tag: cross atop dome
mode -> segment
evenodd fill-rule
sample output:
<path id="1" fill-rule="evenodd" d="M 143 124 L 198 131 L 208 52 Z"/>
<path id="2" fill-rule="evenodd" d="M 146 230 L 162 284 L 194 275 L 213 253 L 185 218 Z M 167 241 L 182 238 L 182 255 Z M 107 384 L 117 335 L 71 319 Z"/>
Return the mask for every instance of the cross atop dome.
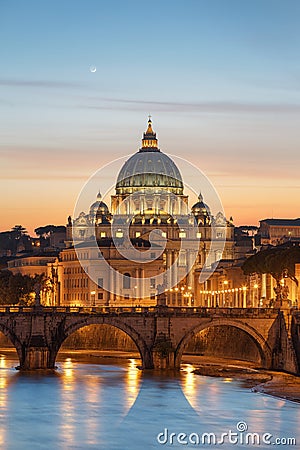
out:
<path id="1" fill-rule="evenodd" d="M 145 134 L 154 134 L 152 127 L 152 123 L 151 116 L 150 114 L 148 117 L 148 126 L 147 130 Z"/>
<path id="2" fill-rule="evenodd" d="M 146 131 L 143 136 L 142 143 L 142 147 L 139 151 L 159 151 L 158 146 L 158 141 L 156 137 L 156 133 L 153 131 L 152 124 L 151 115 L 149 115 L 148 118 L 148 126 Z"/>

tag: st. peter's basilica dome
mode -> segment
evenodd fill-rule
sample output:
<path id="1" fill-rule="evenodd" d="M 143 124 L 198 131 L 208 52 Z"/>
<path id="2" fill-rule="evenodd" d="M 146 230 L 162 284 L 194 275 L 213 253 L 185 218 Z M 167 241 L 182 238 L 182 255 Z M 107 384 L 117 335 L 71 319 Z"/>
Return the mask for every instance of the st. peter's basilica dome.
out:
<path id="1" fill-rule="evenodd" d="M 130 194 L 137 191 L 148 190 L 152 188 L 161 189 L 177 195 L 183 195 L 183 184 L 180 172 L 175 163 L 165 154 L 158 149 L 158 142 L 156 138 L 156 133 L 153 132 L 151 119 L 149 117 L 147 130 L 144 134 L 141 149 L 126 161 L 119 173 L 116 185 L 116 194 Z"/>

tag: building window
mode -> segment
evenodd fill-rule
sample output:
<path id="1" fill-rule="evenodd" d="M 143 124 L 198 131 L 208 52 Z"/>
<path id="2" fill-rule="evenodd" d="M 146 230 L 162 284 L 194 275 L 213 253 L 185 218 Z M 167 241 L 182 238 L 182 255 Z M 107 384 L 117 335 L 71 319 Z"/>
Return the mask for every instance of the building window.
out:
<path id="1" fill-rule="evenodd" d="M 135 237 L 138 238 L 141 236 L 141 232 L 140 231 L 136 231 L 138 232 L 135 232 Z"/>
<path id="2" fill-rule="evenodd" d="M 85 233 L 85 230 L 81 230 L 83 229 L 79 230 L 79 233 L 80 237 L 84 237 Z"/>
<path id="3" fill-rule="evenodd" d="M 178 264 L 178 266 L 182 267 L 186 266 L 187 263 L 186 258 L 186 252 L 183 250 L 182 249 L 179 253 Z"/>
<path id="4" fill-rule="evenodd" d="M 98 278 L 98 288 L 103 288 L 103 278 Z"/>
<path id="5" fill-rule="evenodd" d="M 156 285 L 156 279 L 154 278 L 150 278 L 150 287 L 151 289 L 155 289 Z"/>
<path id="6" fill-rule="evenodd" d="M 100 234 L 100 238 L 105 238 L 106 236 L 106 232 L 105 231 L 101 231 Z"/>
<path id="7" fill-rule="evenodd" d="M 150 294 L 150 298 L 151 300 L 155 300 L 155 294 Z"/>
<path id="8" fill-rule="evenodd" d="M 223 237 L 223 232 L 217 232 L 216 235 L 217 240 L 218 239 L 222 239 Z"/>
<path id="9" fill-rule="evenodd" d="M 151 252 L 150 254 L 150 258 L 153 259 L 157 258 L 156 257 L 156 256 L 155 252 Z"/>
<path id="10" fill-rule="evenodd" d="M 116 236 L 118 238 L 122 238 L 123 236 L 123 232 L 119 229 L 118 231 L 117 229 Z"/>
<path id="11" fill-rule="evenodd" d="M 184 230 L 180 230 L 179 234 L 179 238 L 186 238 L 186 232 Z"/>
<path id="12" fill-rule="evenodd" d="M 202 235 L 201 232 L 197 232 L 197 238 L 200 239 Z"/>
<path id="13" fill-rule="evenodd" d="M 124 273 L 123 282 L 123 288 L 126 289 L 130 289 L 131 287 L 131 275 L 128 273 Z"/>
<path id="14" fill-rule="evenodd" d="M 166 238 L 167 237 L 167 233 L 166 232 L 162 232 L 161 234 L 163 238 Z"/>
<path id="15" fill-rule="evenodd" d="M 103 298 L 103 293 L 98 293 L 98 300 L 102 300 Z"/>

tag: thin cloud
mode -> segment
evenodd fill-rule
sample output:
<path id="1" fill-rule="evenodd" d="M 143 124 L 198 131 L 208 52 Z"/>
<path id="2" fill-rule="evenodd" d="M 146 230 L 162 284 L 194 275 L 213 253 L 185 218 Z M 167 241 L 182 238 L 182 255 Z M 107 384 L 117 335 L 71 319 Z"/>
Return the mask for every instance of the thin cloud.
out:
<path id="1" fill-rule="evenodd" d="M 38 87 L 49 88 L 58 88 L 79 87 L 83 85 L 81 85 L 77 83 L 67 82 L 58 81 L 40 80 L 31 80 L 9 79 L 0 79 L 0 86 L 23 87 L 33 87 L 40 88 Z"/>
<path id="2" fill-rule="evenodd" d="M 58 173 L 54 174 L 48 173 L 41 174 L 31 173 L 23 174 L 25 173 L 20 173 L 9 175 L 1 175 L 1 181 L 5 180 L 18 181 L 22 180 L 32 181 L 43 181 L 47 182 L 53 180 L 57 180 L 63 183 L 65 181 L 86 181 L 90 174 L 88 171 L 87 173 L 78 175 L 74 174 L 75 175 L 67 175 L 63 173 Z"/>
<path id="3" fill-rule="evenodd" d="M 300 104 L 294 103 L 262 103 L 240 102 L 229 102 L 231 101 L 217 102 L 212 101 L 204 102 L 180 102 L 158 101 L 142 100 L 115 98 L 101 98 L 90 98 L 89 100 L 96 103 L 82 104 L 77 106 L 80 108 L 86 109 L 113 110 L 138 110 L 153 109 L 165 112 L 189 112 L 212 113 L 291 113 L 300 113 Z"/>

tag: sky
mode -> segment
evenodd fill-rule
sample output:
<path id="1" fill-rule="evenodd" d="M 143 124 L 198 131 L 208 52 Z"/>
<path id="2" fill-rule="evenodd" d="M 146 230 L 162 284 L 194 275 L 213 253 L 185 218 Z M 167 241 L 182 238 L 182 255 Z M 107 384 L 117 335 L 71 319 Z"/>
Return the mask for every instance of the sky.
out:
<path id="1" fill-rule="evenodd" d="M 300 217 L 300 57 L 300 2 L 296 0 L 171 0 L 138 1 L 134 0 L 38 1 L 0 0 L 0 232 L 21 223 L 31 234 L 36 227 L 48 224 L 65 224 L 83 185 L 95 171 L 112 160 L 134 153 L 139 149 L 149 113 L 162 151 L 186 159 L 198 167 L 212 182 L 219 194 L 227 217 L 233 216 L 235 225 L 254 224 L 267 217 L 293 218 Z M 118 173 L 111 172 L 112 185 Z M 89 71 L 96 66 L 96 72 Z"/>

